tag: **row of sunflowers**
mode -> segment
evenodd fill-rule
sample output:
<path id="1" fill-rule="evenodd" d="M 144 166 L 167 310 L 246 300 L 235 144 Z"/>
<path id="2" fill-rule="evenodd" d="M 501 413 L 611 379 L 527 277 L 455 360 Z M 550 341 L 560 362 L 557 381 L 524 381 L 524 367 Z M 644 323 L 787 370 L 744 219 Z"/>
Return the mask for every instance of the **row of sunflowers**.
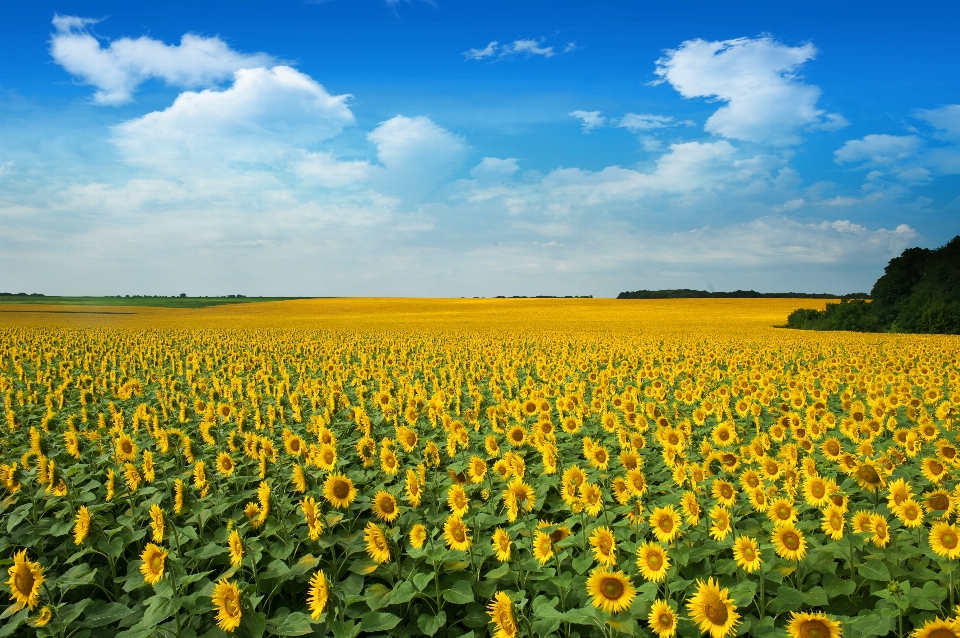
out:
<path id="1" fill-rule="evenodd" d="M 63 638 L 174 636 L 418 635 L 433 636 L 734 636 L 960 636 L 955 575 L 960 554 L 960 472 L 958 342 L 853 338 L 828 344 L 791 336 L 765 340 L 542 333 L 359 333 L 283 330 L 71 329 L 0 328 L 0 384 L 6 426 L 0 439 L 1 555 L 10 599 L 0 637 L 25 633 Z"/>

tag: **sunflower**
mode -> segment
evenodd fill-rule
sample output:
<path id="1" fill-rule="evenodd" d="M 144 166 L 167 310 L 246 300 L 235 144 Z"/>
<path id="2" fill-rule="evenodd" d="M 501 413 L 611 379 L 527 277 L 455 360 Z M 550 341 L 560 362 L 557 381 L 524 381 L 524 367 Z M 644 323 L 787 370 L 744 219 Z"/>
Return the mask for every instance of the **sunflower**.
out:
<path id="1" fill-rule="evenodd" d="M 845 519 L 843 510 L 837 506 L 831 505 L 824 511 L 821 526 L 821 528 L 827 536 L 834 540 L 841 540 L 843 537 L 843 533 L 845 525 Z"/>
<path id="2" fill-rule="evenodd" d="M 647 619 L 651 630 L 660 638 L 671 638 L 676 632 L 678 617 L 677 612 L 665 601 L 660 598 L 654 601 Z"/>
<path id="3" fill-rule="evenodd" d="M 756 540 L 747 536 L 740 536 L 734 541 L 733 553 L 736 564 L 749 573 L 756 571 L 760 568 L 761 564 L 760 551 Z"/>
<path id="4" fill-rule="evenodd" d="M 161 507 L 155 502 L 150 508 L 149 513 L 151 521 L 152 540 L 156 543 L 162 543 L 165 529 L 163 512 Z"/>
<path id="5" fill-rule="evenodd" d="M 511 556 L 512 541 L 506 531 L 498 527 L 494 532 L 492 539 L 492 543 L 497 559 L 501 562 L 506 562 L 510 560 Z"/>
<path id="6" fill-rule="evenodd" d="M 672 504 L 664 507 L 656 507 L 649 517 L 650 526 L 654 534 L 661 543 L 668 543 L 677 537 L 680 532 L 680 526 L 681 520 L 680 515 Z"/>
<path id="7" fill-rule="evenodd" d="M 394 521 L 399 515 L 399 509 L 395 497 L 385 489 L 380 489 L 374 496 L 372 504 L 373 514 L 380 520 L 390 522 Z"/>
<path id="8" fill-rule="evenodd" d="M 261 482 L 258 488 L 258 497 L 259 509 L 257 522 L 258 522 L 257 528 L 265 522 L 270 510 L 270 499 L 271 491 L 269 485 L 266 481 L 261 481 Z"/>
<path id="9" fill-rule="evenodd" d="M 588 595 L 592 597 L 592 604 L 603 611 L 609 613 L 616 613 L 628 608 L 636 595 L 636 591 L 628 577 L 621 571 L 610 571 L 604 568 L 598 568 L 592 572 L 586 583 Z"/>
<path id="10" fill-rule="evenodd" d="M 593 549 L 595 560 L 602 565 L 607 566 L 615 565 L 617 561 L 617 553 L 616 542 L 613 534 L 609 528 L 605 526 L 600 526 L 594 530 L 590 537 L 590 543 Z"/>
<path id="11" fill-rule="evenodd" d="M 780 557 L 790 561 L 799 561 L 806 555 L 806 541 L 801 531 L 796 528 L 792 523 L 788 523 L 775 528 L 772 538 L 772 540 L 776 552 Z"/>
<path id="12" fill-rule="evenodd" d="M 124 462 L 130 462 L 135 461 L 137 453 L 137 446 L 127 434 L 121 434 L 117 440 L 115 445 L 116 451 L 116 455 L 119 461 Z"/>
<path id="13" fill-rule="evenodd" d="M 786 627 L 789 638 L 840 638 L 842 631 L 840 624 L 830 619 L 822 612 L 791 612 L 791 617 Z"/>
<path id="14" fill-rule="evenodd" d="M 543 565 L 554 555 L 553 543 L 550 535 L 539 530 L 535 535 L 532 546 L 532 552 L 534 557 Z"/>
<path id="15" fill-rule="evenodd" d="M 647 491 L 647 484 L 645 475 L 640 469 L 631 469 L 627 471 L 626 480 L 627 485 L 633 495 L 640 497 Z"/>
<path id="16" fill-rule="evenodd" d="M 330 473 L 324 481 L 324 498 L 333 506 L 339 508 L 346 508 L 353 502 L 357 494 L 356 490 L 351 479 L 341 474 L 335 473 Z"/>
<path id="17" fill-rule="evenodd" d="M 591 516 L 598 516 L 603 509 L 603 497 L 601 489 L 597 484 L 586 482 L 579 486 L 580 500 L 584 510 Z"/>
<path id="18" fill-rule="evenodd" d="M 518 633 L 518 629 L 514 617 L 512 609 L 512 602 L 509 596 L 505 592 L 498 591 L 488 605 L 488 614 L 491 618 L 490 624 L 494 624 L 495 628 L 493 634 L 493 638 L 515 638 Z"/>
<path id="19" fill-rule="evenodd" d="M 713 498 L 718 501 L 720 505 L 728 508 L 733 506 L 736 500 L 737 493 L 733 486 L 730 482 L 719 479 L 715 479 L 712 484 L 711 491 Z"/>
<path id="20" fill-rule="evenodd" d="M 167 553 L 164 549 L 152 543 L 148 543 L 141 555 L 142 564 L 140 570 L 144 577 L 144 581 L 149 584 L 154 585 L 162 579 L 164 575 L 165 561 Z"/>
<path id="21" fill-rule="evenodd" d="M 444 538 L 447 545 L 450 549 L 465 551 L 470 548 L 471 542 L 468 529 L 462 520 L 454 515 L 449 515 L 446 520 L 443 527 L 444 531 Z"/>
<path id="22" fill-rule="evenodd" d="M 315 461 L 317 466 L 324 470 L 331 471 L 335 468 L 337 461 L 337 452 L 335 446 L 331 444 L 322 444 L 316 456 Z M 364 467 L 372 463 L 372 458 L 368 464 L 367 459 L 364 453 L 366 452 L 366 447 L 360 453 L 361 458 L 364 459 Z M 358 447 L 361 445 L 358 442 Z M 373 443 L 372 439 L 370 442 Z"/>
<path id="23" fill-rule="evenodd" d="M 924 504 L 928 514 L 939 513 L 934 517 L 942 520 L 947 519 L 953 510 L 954 504 L 950 496 L 949 492 L 941 488 L 930 492 L 924 493 Z"/>
<path id="24" fill-rule="evenodd" d="M 872 519 L 871 512 L 864 510 L 860 510 L 855 513 L 851 521 L 851 525 L 855 533 L 872 533 Z"/>
<path id="25" fill-rule="evenodd" d="M 184 483 L 180 478 L 174 480 L 174 510 L 175 514 L 181 514 L 184 504 Z"/>
<path id="26" fill-rule="evenodd" d="M 812 476 L 805 481 L 803 490 L 805 503 L 813 507 L 823 507 L 829 500 L 829 495 L 835 488 L 829 481 L 819 476 Z"/>
<path id="27" fill-rule="evenodd" d="M 769 504 L 766 514 L 773 523 L 775 527 L 793 523 L 797 518 L 797 511 L 790 500 L 786 498 L 778 498 Z"/>
<path id="28" fill-rule="evenodd" d="M 239 567 L 242 563 L 244 552 L 242 539 L 239 533 L 236 529 L 232 529 L 228 539 L 228 543 L 231 565 L 234 567 Z"/>
<path id="29" fill-rule="evenodd" d="M 683 511 L 685 520 L 691 525 L 697 525 L 700 520 L 702 512 L 696 492 L 688 490 L 684 492 L 681 498 L 681 508 Z"/>
<path id="30" fill-rule="evenodd" d="M 526 440 L 527 432 L 522 426 L 516 425 L 507 430 L 507 440 L 512 447 L 518 448 L 523 446 Z"/>
<path id="31" fill-rule="evenodd" d="M 235 469 L 235 465 L 232 458 L 229 453 L 223 452 L 218 455 L 216 463 L 218 473 L 225 477 L 231 476 Z"/>
<path id="32" fill-rule="evenodd" d="M 81 506 L 77 513 L 73 532 L 75 545 L 79 545 L 83 544 L 85 539 L 89 534 L 92 517 L 87 507 L 85 506 Z"/>
<path id="33" fill-rule="evenodd" d="M 892 508 L 893 512 L 904 525 L 909 528 L 915 528 L 923 525 L 923 510 L 919 503 L 911 497 Z"/>
<path id="34" fill-rule="evenodd" d="M 42 567 L 39 562 L 33 562 L 27 559 L 25 548 L 14 554 L 14 563 L 8 570 L 9 579 L 6 583 L 10 589 L 16 611 L 26 606 L 32 611 L 39 603 L 39 596 L 41 587 L 45 580 Z"/>
<path id="35" fill-rule="evenodd" d="M 666 551 L 663 547 L 656 543 L 649 541 L 640 545 L 636 550 L 637 560 L 637 564 L 642 576 L 647 580 L 653 582 L 660 582 L 664 580 L 670 568 L 670 562 L 669 557 Z"/>
<path id="36" fill-rule="evenodd" d="M 328 587 L 326 578 L 322 569 L 316 572 L 311 578 L 309 582 L 309 587 L 308 608 L 311 613 L 311 618 L 315 621 L 319 620 L 326 606 L 328 598 Z"/>
<path id="37" fill-rule="evenodd" d="M 921 469 L 923 476 L 933 483 L 938 484 L 942 482 L 946 474 L 946 467 L 939 461 L 935 458 L 931 457 L 926 457 L 921 464 Z"/>
<path id="38" fill-rule="evenodd" d="M 939 618 L 935 618 L 924 623 L 925 624 L 911 634 L 911 638 L 960 638 L 960 624 L 956 619 L 950 620 L 944 620 Z"/>
<path id="39" fill-rule="evenodd" d="M 608 468 L 610 459 L 608 450 L 605 447 L 598 445 L 591 447 L 588 460 L 592 466 L 600 470 L 605 470 Z"/>
<path id="40" fill-rule="evenodd" d="M 861 463 L 857 466 L 855 477 L 861 487 L 866 490 L 875 492 L 883 485 L 885 481 L 883 477 L 879 472 L 877 467 L 872 461 L 868 460 Z"/>
<path id="41" fill-rule="evenodd" d="M 721 505 L 716 505 L 710 512 L 710 516 L 712 523 L 710 529 L 710 536 L 718 541 L 722 541 L 732 532 L 731 517 L 730 512 Z"/>
<path id="42" fill-rule="evenodd" d="M 232 633 L 240 624 L 242 614 L 239 588 L 236 582 L 227 581 L 225 577 L 217 582 L 211 595 L 212 601 L 217 610 L 217 624 L 220 629 Z"/>
<path id="43" fill-rule="evenodd" d="M 888 505 L 891 510 L 904 501 L 913 497 L 913 491 L 909 483 L 904 478 L 899 478 L 889 484 L 888 489 Z"/>
<path id="44" fill-rule="evenodd" d="M 291 469 L 291 481 L 294 491 L 301 494 L 306 492 L 307 486 L 307 478 L 305 470 L 300 464 L 294 463 Z"/>
<path id="45" fill-rule="evenodd" d="M 365 535 L 366 551 L 373 560 L 379 563 L 385 563 L 390 561 L 390 550 L 387 538 L 382 528 L 378 525 L 372 522 L 368 522 L 365 528 Z"/>
<path id="46" fill-rule="evenodd" d="M 395 475 L 399 469 L 399 461 L 394 451 L 387 448 L 382 448 L 380 456 L 381 468 L 384 473 L 390 475 Z"/>
<path id="47" fill-rule="evenodd" d="M 487 469 L 487 463 L 480 457 L 475 455 L 470 458 L 467 470 L 472 483 L 478 484 L 482 482 L 486 475 Z"/>
<path id="48" fill-rule="evenodd" d="M 514 478 L 508 486 L 508 490 L 516 499 L 517 506 L 528 512 L 532 511 L 535 505 L 536 499 L 536 493 L 532 486 L 524 482 L 519 478 Z"/>
<path id="49" fill-rule="evenodd" d="M 416 472 L 411 469 L 407 469 L 406 473 L 405 492 L 404 499 L 410 502 L 411 506 L 415 507 L 415 508 L 420 506 L 422 498 L 422 492 L 419 479 Z"/>
<path id="50" fill-rule="evenodd" d="M 931 549 L 938 555 L 952 560 L 953 559 L 960 557 L 960 530 L 954 526 L 945 522 L 937 522 L 933 526 L 929 534 L 929 541 Z"/>
<path id="51" fill-rule="evenodd" d="M 412 527 L 409 533 L 409 540 L 412 546 L 417 549 L 422 548 L 427 537 L 426 527 L 422 524 L 418 523 Z"/>
<path id="52" fill-rule="evenodd" d="M 463 488 L 457 484 L 453 484 L 450 489 L 447 496 L 447 503 L 452 513 L 456 516 L 461 517 L 468 512 L 470 505 L 470 501 Z"/>
<path id="53" fill-rule="evenodd" d="M 698 623 L 702 633 L 709 633 L 712 638 L 723 638 L 735 632 L 734 628 L 740 617 L 736 612 L 736 608 L 728 594 L 728 588 L 721 589 L 718 583 L 711 578 L 706 581 L 698 580 L 696 593 L 687 601 L 687 608 L 694 622 Z"/>
<path id="54" fill-rule="evenodd" d="M 53 610 L 48 606 L 41 607 L 41 609 L 37 617 L 32 620 L 33 627 L 42 627 L 47 625 L 53 618 Z"/>

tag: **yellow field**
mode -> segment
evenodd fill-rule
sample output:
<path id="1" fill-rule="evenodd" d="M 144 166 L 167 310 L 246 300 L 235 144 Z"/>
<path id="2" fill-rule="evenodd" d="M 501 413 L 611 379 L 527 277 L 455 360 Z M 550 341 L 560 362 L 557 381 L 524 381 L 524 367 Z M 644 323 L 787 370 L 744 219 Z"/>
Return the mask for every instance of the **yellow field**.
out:
<path id="1" fill-rule="evenodd" d="M 4 306 L 0 311 L 0 382 L 6 427 L 0 441 L 0 477 L 7 495 L 0 505 L 0 552 L 11 598 L 0 636 L 27 633 L 55 636 L 335 635 L 519 636 L 708 635 L 799 636 L 959 636 L 954 575 L 960 555 L 960 445 L 955 441 L 960 402 L 960 341 L 958 337 L 801 332 L 777 328 L 796 307 L 824 307 L 811 300 L 472 300 L 332 299 L 234 305 L 194 310 L 127 307 Z"/>

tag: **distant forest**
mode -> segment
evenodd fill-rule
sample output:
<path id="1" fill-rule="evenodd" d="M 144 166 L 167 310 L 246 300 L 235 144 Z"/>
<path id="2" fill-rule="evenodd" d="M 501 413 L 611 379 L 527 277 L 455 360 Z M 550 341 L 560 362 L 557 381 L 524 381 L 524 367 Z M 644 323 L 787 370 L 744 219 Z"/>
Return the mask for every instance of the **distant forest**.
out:
<path id="1" fill-rule="evenodd" d="M 871 290 L 869 303 L 863 300 L 844 300 L 837 304 L 827 304 L 825 310 L 799 309 L 789 315 L 787 327 L 803 329 L 879 332 L 960 334 L 960 234 L 938 249 L 910 248 L 889 262 L 884 271 Z"/>
<path id="2" fill-rule="evenodd" d="M 669 290 L 641 290 L 630 292 L 621 292 L 616 299 L 663 299 L 686 298 L 812 298 L 843 299 L 865 299 L 869 296 L 865 293 L 854 293 L 842 296 L 824 293 L 820 294 L 812 293 L 796 293 L 792 292 L 772 293 L 762 293 L 752 290 L 738 290 L 730 292 L 712 292 L 703 290 L 681 289 L 673 289 Z"/>

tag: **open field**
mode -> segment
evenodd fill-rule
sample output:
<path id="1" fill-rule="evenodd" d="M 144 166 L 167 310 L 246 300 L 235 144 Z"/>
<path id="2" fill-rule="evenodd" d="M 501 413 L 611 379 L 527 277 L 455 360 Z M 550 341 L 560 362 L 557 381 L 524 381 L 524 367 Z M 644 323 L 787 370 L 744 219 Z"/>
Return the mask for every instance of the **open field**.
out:
<path id="1" fill-rule="evenodd" d="M 6 421 L 0 440 L 0 564 L 10 572 L 3 590 L 11 597 L 0 636 L 27 632 L 62 637 L 330 635 L 523 636 L 838 636 L 953 635 L 958 598 L 955 576 L 960 550 L 959 337 L 805 332 L 775 328 L 797 307 L 822 307 L 824 300 L 701 300 L 506 299 L 502 300 L 318 299 L 199 308 L 3 305 L 0 309 L 0 384 Z"/>
<path id="2" fill-rule="evenodd" d="M 68 296 L 38 296 L 0 295 L 0 308 L 7 306 L 101 306 L 108 307 L 119 306 L 177 308 L 202 308 L 230 304 L 255 303 L 288 300 L 292 298 L 215 297 L 153 297 L 147 296 L 123 297 L 117 296 L 107 297 L 85 296 L 74 297 Z"/>

